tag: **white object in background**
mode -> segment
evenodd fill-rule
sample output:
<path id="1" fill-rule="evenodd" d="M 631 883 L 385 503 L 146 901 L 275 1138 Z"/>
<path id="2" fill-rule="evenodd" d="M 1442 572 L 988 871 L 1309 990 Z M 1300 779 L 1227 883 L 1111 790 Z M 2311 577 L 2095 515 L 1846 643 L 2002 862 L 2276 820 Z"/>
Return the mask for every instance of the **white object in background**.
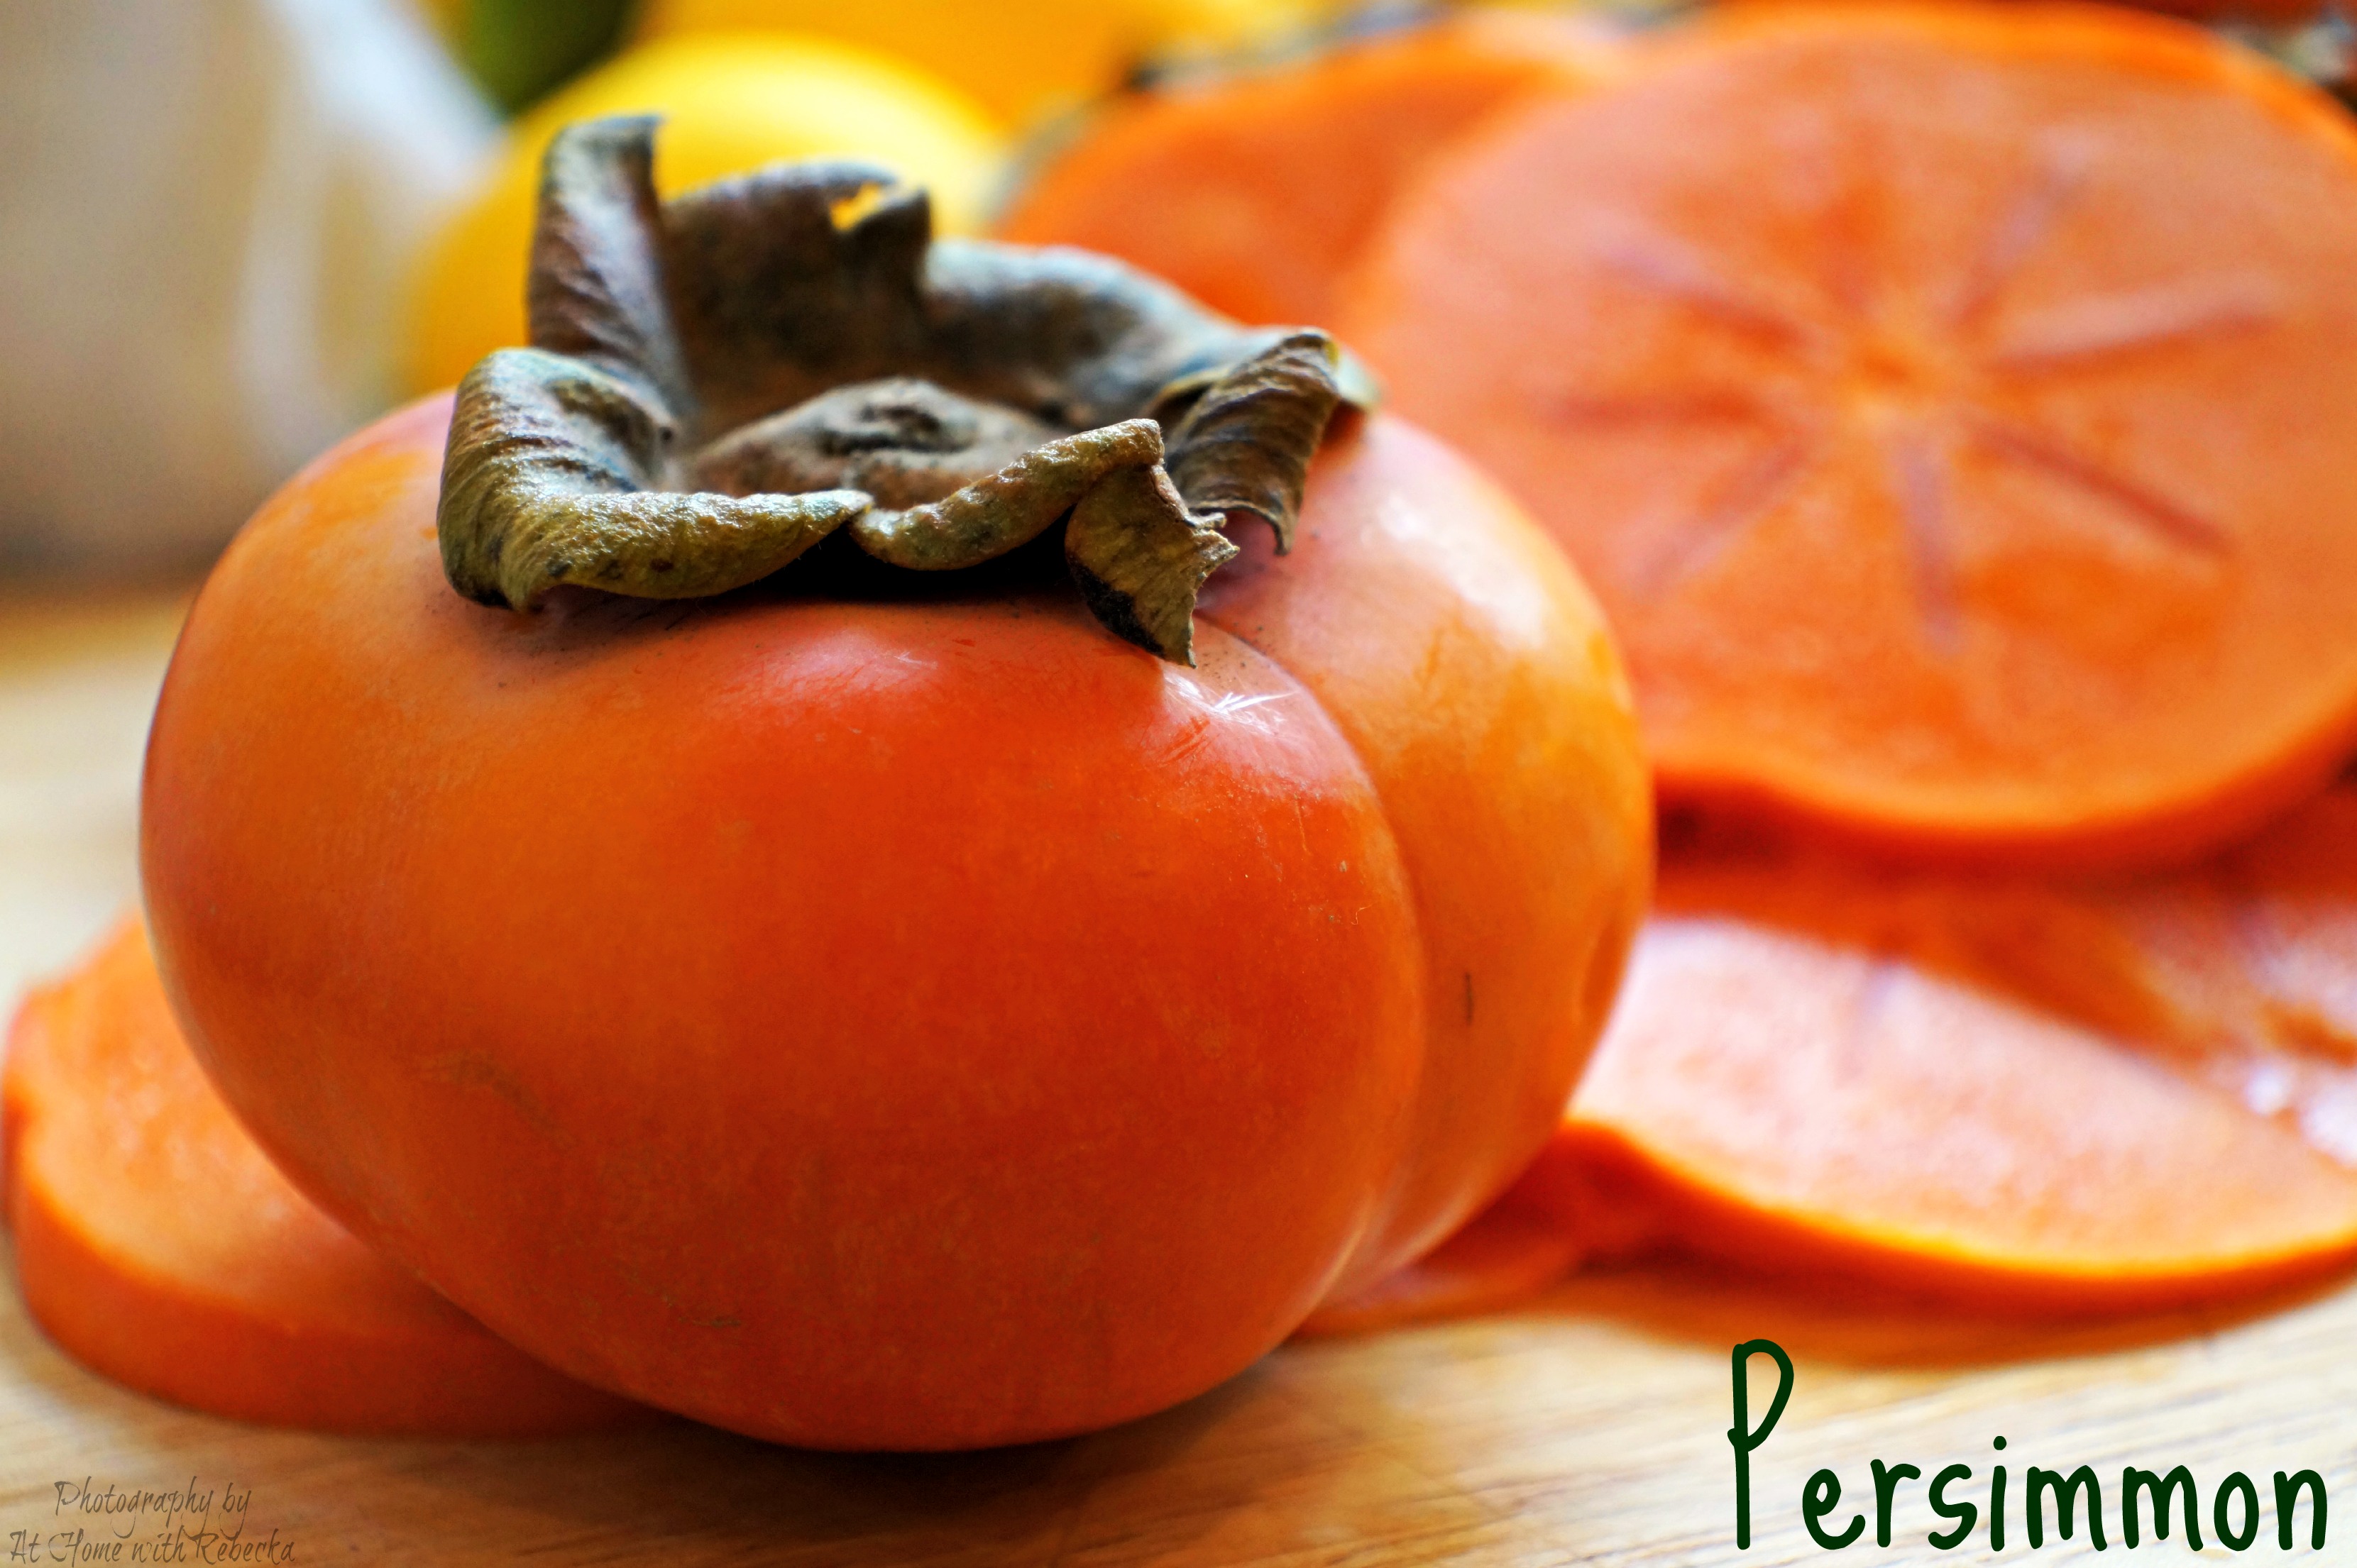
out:
<path id="1" fill-rule="evenodd" d="M 448 202 L 465 194 L 495 139 L 495 120 L 404 0 L 6 0 L 0 4 L 0 574 L 13 567 L 151 575 L 195 564 L 218 546 L 274 484 L 386 403 L 409 259 Z"/>

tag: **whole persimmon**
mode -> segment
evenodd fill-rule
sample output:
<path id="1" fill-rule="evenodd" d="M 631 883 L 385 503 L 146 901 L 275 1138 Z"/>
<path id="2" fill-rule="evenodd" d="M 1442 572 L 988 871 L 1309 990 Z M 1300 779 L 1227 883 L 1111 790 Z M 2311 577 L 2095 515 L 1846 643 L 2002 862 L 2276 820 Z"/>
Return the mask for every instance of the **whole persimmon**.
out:
<path id="1" fill-rule="evenodd" d="M 1320 333 L 1240 328 L 1119 263 L 930 236 L 923 198 L 854 166 L 786 167 L 658 202 L 648 121 L 576 126 L 553 146 L 533 260 L 533 340 L 321 457 L 252 521 L 198 598 L 161 697 L 144 782 L 143 873 L 160 966 L 200 1059 L 265 1150 L 329 1213 L 519 1347 L 582 1380 L 748 1434 L 832 1448 L 950 1448 L 1069 1434 L 1169 1406 L 1240 1370 L 1334 1294 L 1405 1264 L 1497 1195 L 1544 1143 L 1604 1017 L 1650 879 L 1650 800 L 1620 670 L 1596 609 L 1565 562 L 1500 492 L 1436 442 L 1391 419 L 1333 413 L 1348 364 Z"/>

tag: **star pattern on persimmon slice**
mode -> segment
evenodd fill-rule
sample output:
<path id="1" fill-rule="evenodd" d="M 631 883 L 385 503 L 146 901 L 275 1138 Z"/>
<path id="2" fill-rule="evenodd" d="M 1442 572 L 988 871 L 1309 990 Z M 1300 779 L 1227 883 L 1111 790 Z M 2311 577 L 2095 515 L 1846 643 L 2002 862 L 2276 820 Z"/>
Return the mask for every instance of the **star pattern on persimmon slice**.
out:
<path id="1" fill-rule="evenodd" d="M 1703 247 L 1623 215 L 1609 223 L 1590 256 L 1627 286 L 1654 296 L 1790 368 L 1802 394 L 1784 397 L 1744 387 L 1700 386 L 1661 394 L 1562 400 L 1558 413 L 1581 424 L 1750 423 L 1768 437 L 1727 472 L 1624 574 L 1628 587 L 1648 599 L 1673 590 L 1794 499 L 1839 435 L 1861 430 L 1880 451 L 1885 483 L 1895 504 L 1925 640 L 1940 652 L 1953 651 L 1962 639 L 1963 602 L 1958 585 L 1953 455 L 1964 446 L 2094 500 L 2126 526 L 2175 551 L 2212 559 L 2231 552 L 2232 536 L 2218 521 L 2155 483 L 2040 424 L 2005 411 L 1991 392 L 2267 326 L 2280 314 L 2267 280 L 2249 274 L 2197 276 L 2088 295 L 2040 308 L 2004 311 L 2010 289 L 2082 200 L 2094 153 L 2087 140 L 2061 134 L 2046 139 L 2033 166 L 1964 263 L 1943 302 L 1896 321 L 1841 234 L 1828 234 L 1817 309 L 1803 309 L 1722 267 Z"/>

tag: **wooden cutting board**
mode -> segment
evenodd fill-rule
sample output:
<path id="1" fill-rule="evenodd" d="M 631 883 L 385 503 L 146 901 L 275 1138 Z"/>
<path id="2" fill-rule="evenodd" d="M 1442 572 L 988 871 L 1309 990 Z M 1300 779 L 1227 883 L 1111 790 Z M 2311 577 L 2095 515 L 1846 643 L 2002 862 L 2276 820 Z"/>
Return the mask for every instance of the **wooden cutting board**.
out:
<path id="1" fill-rule="evenodd" d="M 1892 1547 L 1874 1544 L 1872 1461 L 1975 1467 L 1954 1494 L 1985 1506 L 1991 1464 L 2012 1469 L 2007 1557 L 2023 1552 L 2022 1472 L 2092 1466 L 2104 1481 L 2114 1563 L 2121 1467 L 2188 1466 L 2201 1485 L 2205 1538 L 2212 1490 L 2231 1471 L 2249 1474 L 2263 1502 L 2255 1552 L 2276 1558 L 2273 1473 L 2317 1469 L 2335 1508 L 2326 1550 L 2302 1559 L 2357 1563 L 2357 1288 L 2341 1283 L 2244 1309 L 2090 1325 L 2039 1325 L 1952 1314 L 1928 1304 L 1666 1264 L 1572 1281 L 1522 1313 L 1372 1337 L 1290 1345 L 1222 1388 L 1166 1415 L 1088 1439 L 957 1457 L 843 1457 L 780 1450 L 683 1423 L 593 1439 L 498 1445 L 342 1440 L 242 1427 L 161 1406 L 87 1374 L 49 1347 L 0 1280 L 0 1564 L 74 1561 L 66 1531 L 95 1545 L 123 1536 L 121 1562 L 167 1525 L 163 1510 L 82 1512 L 78 1500 L 185 1487 L 209 1507 L 169 1521 L 173 1529 L 240 1540 L 213 1562 L 979 1564 L 1786 1563 L 1824 1558 L 1803 1527 L 1799 1499 L 1812 1472 L 1831 1466 L 1845 1487 L 1833 1527 L 1864 1506 L 1867 1531 L 1840 1562 L 1988 1562 L 1986 1526 L 1951 1552 L 1927 1546 L 1935 1519 L 1917 1481 L 1898 1492 Z M 145 718 L 179 613 L 177 596 L 61 604 L 0 601 L 0 1004 L 69 958 L 132 897 L 136 768 Z M 1753 1460 L 1753 1545 L 1735 1549 L 1729 1347 L 1757 1337 L 1776 1339 L 1797 1364 L 1790 1408 Z M 2046 1541 L 2040 1562 L 2093 1560 L 2083 1517 L 2072 1541 Z M 2157 1543 L 2149 1527 L 2131 1562 L 2182 1553 L 2182 1527 Z M 1753 1362 L 1756 1421 L 1773 1369 Z"/>

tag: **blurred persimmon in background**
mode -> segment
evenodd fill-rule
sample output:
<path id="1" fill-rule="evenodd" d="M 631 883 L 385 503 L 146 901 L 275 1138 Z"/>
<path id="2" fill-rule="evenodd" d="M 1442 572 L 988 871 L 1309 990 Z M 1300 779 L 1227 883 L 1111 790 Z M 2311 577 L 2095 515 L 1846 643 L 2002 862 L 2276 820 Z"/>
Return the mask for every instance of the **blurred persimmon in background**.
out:
<path id="1" fill-rule="evenodd" d="M 1399 194 L 1440 151 L 1515 105 L 1547 92 L 1575 92 L 1613 72 L 1623 49 L 1602 26 L 1565 16 L 1483 9 L 1358 38 L 1348 38 L 1282 65 L 1174 81 L 1107 103 L 1083 133 L 1039 162 L 1001 218 L 1000 235 L 1021 243 L 1069 243 L 1118 256 L 1166 277 L 1215 307 L 1248 321 L 1324 323 L 1335 315 L 1334 289 Z"/>

